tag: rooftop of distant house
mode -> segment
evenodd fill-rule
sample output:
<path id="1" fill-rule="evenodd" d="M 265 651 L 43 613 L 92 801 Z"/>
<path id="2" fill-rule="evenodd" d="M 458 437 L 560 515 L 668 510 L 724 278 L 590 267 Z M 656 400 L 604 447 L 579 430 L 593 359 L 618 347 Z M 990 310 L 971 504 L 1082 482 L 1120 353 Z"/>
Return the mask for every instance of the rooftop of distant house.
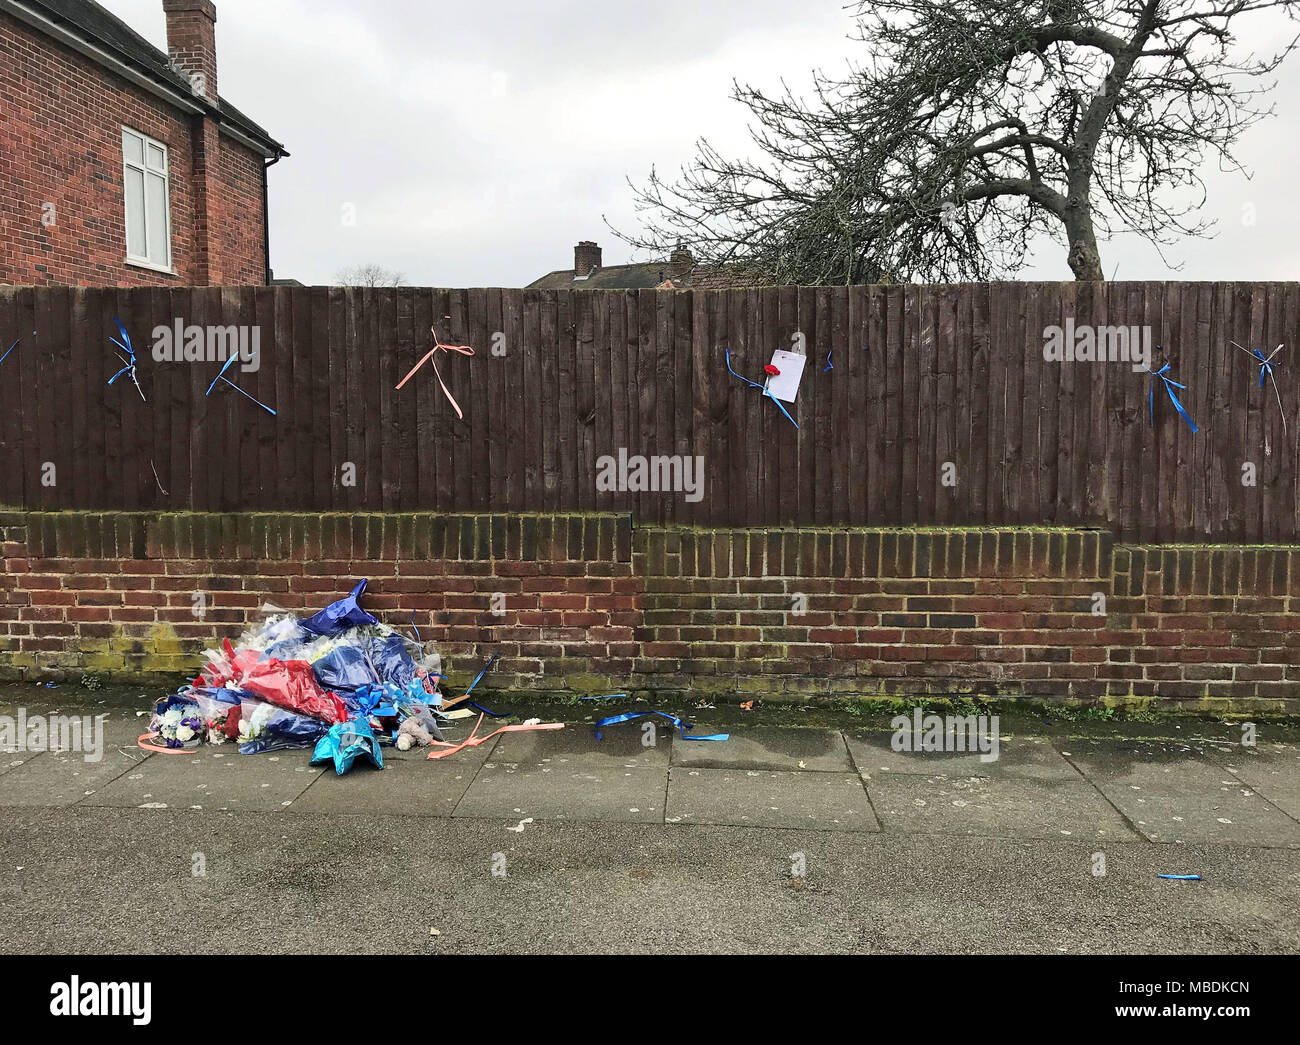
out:
<path id="1" fill-rule="evenodd" d="M 741 265 L 699 265 L 686 245 L 679 244 L 666 260 L 618 265 L 604 266 L 602 249 L 596 242 L 583 240 L 575 246 L 573 267 L 551 272 L 527 285 L 526 289 L 719 289 L 767 285 L 767 281 L 752 270 Z"/>

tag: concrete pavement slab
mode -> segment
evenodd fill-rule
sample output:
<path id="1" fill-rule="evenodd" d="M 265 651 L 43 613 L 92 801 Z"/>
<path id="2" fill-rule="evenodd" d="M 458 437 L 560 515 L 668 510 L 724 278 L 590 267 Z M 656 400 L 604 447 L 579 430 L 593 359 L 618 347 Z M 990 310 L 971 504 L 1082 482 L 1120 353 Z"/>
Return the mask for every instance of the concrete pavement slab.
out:
<path id="1" fill-rule="evenodd" d="M 652 735 L 640 729 L 643 719 L 602 730 L 602 739 L 597 741 L 593 727 L 582 724 L 569 724 L 563 730 L 509 733 L 499 737 L 491 751 L 492 761 L 547 766 L 560 766 L 573 761 L 608 769 L 634 769 L 667 768 L 674 742 L 671 724 L 659 719 Z M 482 732 L 491 732 L 485 725 Z"/>
<path id="2" fill-rule="evenodd" d="M 497 818 L 521 822 L 525 819 L 657 823 L 662 822 L 667 779 L 664 769 L 601 769 L 569 765 L 550 769 L 518 764 L 487 762 L 453 811 L 456 817 Z"/>
<path id="3" fill-rule="evenodd" d="M 1293 745 L 1261 743 L 1253 747 L 1215 748 L 1210 751 L 1210 757 L 1236 779 L 1255 790 L 1293 819 L 1300 820 L 1300 749 Z"/>
<path id="4" fill-rule="evenodd" d="M 829 772 L 852 772 L 853 766 L 843 736 L 836 730 L 765 726 L 731 733 L 728 742 L 692 742 L 675 739 L 672 750 L 672 765 L 694 768 L 711 768 Z"/>
<path id="5" fill-rule="evenodd" d="M 54 715 L 102 717 L 102 750 L 98 761 L 86 762 L 87 754 L 94 758 L 94 752 L 50 750 L 42 752 L 0 751 L 0 806 L 66 806 L 80 801 L 134 767 L 144 763 L 151 756 L 137 746 L 136 741 L 148 719 L 138 719 L 130 712 L 32 706 L 25 709 L 28 717 L 39 715 L 47 719 Z M 14 709 L 4 714 L 14 714 Z"/>
<path id="6" fill-rule="evenodd" d="M 981 777 L 1006 777 L 1046 781 L 1079 781 L 1081 776 L 1059 753 L 1048 738 L 1025 736 L 999 739 L 996 760 L 988 761 L 978 751 L 894 751 L 892 745 L 892 734 L 886 731 L 844 735 L 856 765 L 865 779 L 873 781 L 892 774 L 942 775 L 954 778 Z M 955 747 L 955 742 L 950 738 L 944 746 Z"/>
<path id="7" fill-rule="evenodd" d="M 701 824 L 832 831 L 877 831 L 880 827 L 858 777 L 855 773 L 800 772 L 730 769 L 696 769 L 676 765 L 671 769 L 666 823 Z"/>
<path id="8" fill-rule="evenodd" d="M 309 766 L 310 749 L 298 749 L 254 755 L 240 755 L 234 743 L 201 748 L 193 754 L 175 755 L 153 754 L 147 761 L 82 799 L 85 805 L 129 808 L 228 811 L 280 811 L 303 792 L 323 770 Z"/>
<path id="9" fill-rule="evenodd" d="M 644 747 L 640 730 L 607 731 L 599 742 L 592 731 L 580 727 L 555 731 L 507 734 L 499 739 L 454 811 L 456 817 L 502 818 L 521 822 L 528 819 L 634 822 L 662 822 L 671 740 L 665 730 L 656 731 L 654 746 Z"/>
<path id="10" fill-rule="evenodd" d="M 1060 743 L 1062 752 L 1152 842 L 1216 842 L 1258 846 L 1300 846 L 1300 825 L 1205 753 L 1185 744 L 1156 742 L 1071 740 Z"/>
<path id="11" fill-rule="evenodd" d="M 319 774 L 308 788 L 288 808 L 293 812 L 438 817 L 450 817 L 493 748 L 490 743 L 465 750 L 445 759 L 432 761 L 427 758 L 428 749 L 417 749 L 404 753 L 386 747 L 383 754 L 385 769 L 381 772 L 359 765 L 343 778 L 331 771 Z"/>
<path id="12" fill-rule="evenodd" d="M 995 777 L 891 773 L 878 775 L 868 785 L 869 796 L 885 830 L 1029 838 L 1136 841 L 1139 837 L 1090 784 L 1080 779 L 1044 781 L 1012 776 Z"/>

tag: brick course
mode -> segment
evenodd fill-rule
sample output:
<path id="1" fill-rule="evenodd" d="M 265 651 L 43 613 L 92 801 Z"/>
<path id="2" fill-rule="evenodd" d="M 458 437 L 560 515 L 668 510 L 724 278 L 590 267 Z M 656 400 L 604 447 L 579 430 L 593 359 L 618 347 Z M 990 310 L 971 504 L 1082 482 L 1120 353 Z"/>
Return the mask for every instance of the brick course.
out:
<path id="1" fill-rule="evenodd" d="M 1292 598 L 1300 598 L 1300 546 L 1116 546 L 1107 532 L 1079 529 L 718 529 L 632 526 L 630 515 L 182 514 L 66 512 L 0 514 L 5 570 L 0 580 L 0 677 L 34 679 L 93 671 L 122 678 L 194 671 L 199 651 L 222 635 L 235 636 L 267 600 L 296 613 L 314 612 L 363 577 L 371 579 L 366 607 L 395 625 L 415 620 L 459 673 L 496 650 L 502 656 L 494 684 L 540 690 L 689 692 L 714 699 L 820 700 L 926 694 L 1037 697 L 1097 703 L 1122 699 L 1213 709 L 1300 710 L 1300 625 L 1291 623 Z M 199 591 L 210 609 L 202 622 L 190 612 Z M 492 597 L 504 595 L 504 616 L 492 615 Z"/>

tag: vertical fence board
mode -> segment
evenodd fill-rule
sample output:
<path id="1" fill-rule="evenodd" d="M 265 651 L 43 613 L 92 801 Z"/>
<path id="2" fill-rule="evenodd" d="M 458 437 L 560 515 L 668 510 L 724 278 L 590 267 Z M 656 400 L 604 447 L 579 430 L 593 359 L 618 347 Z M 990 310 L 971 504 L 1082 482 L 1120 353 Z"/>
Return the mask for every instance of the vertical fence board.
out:
<path id="1" fill-rule="evenodd" d="M 1048 461 L 1046 465 L 1050 489 L 1049 497 L 1045 498 L 1044 509 L 1052 522 L 1063 522 L 1073 517 L 1070 500 L 1074 486 L 1073 480 L 1076 454 L 1075 439 L 1075 421 L 1076 385 L 1095 364 L 1077 360 L 1073 363 L 1057 367 L 1057 394 L 1055 462 Z M 1079 293 L 1081 284 L 1062 284 L 1053 296 L 1051 312 L 1043 320 L 1063 327 L 1068 317 L 1078 319 L 1080 310 Z M 1039 340 L 1040 356 L 1042 344 Z M 1045 369 L 1054 369 L 1045 365 Z"/>
<path id="2" fill-rule="evenodd" d="M 823 288 L 800 288 L 797 297 L 792 330 L 782 315 L 782 338 L 769 347 L 789 347 L 796 333 L 804 336 L 807 354 L 804 373 L 796 403 L 786 406 L 800 426 L 797 430 L 773 408 L 773 426 L 779 420 L 785 427 L 782 441 L 781 470 L 772 478 L 780 492 L 780 512 L 782 525 L 797 522 L 802 509 L 813 523 L 818 522 L 814 450 L 818 437 L 819 390 L 815 373 L 816 359 L 824 354 L 820 307 Z"/>
<path id="3" fill-rule="evenodd" d="M 529 391 L 524 382 L 526 352 L 523 321 L 523 291 L 509 289 L 502 291 L 503 335 L 502 347 L 505 353 L 494 367 L 504 391 L 504 417 L 501 422 L 506 437 L 505 456 L 508 466 L 508 507 L 513 511 L 522 511 L 526 505 L 524 463 L 526 453 L 524 417 L 531 404 Z M 611 351 L 617 351 L 622 346 L 612 346 Z"/>
<path id="4" fill-rule="evenodd" d="M 854 342 L 853 351 L 854 366 L 862 369 L 862 380 L 865 384 L 867 414 L 865 428 L 867 472 L 866 507 L 861 519 L 862 523 L 879 525 L 885 521 L 885 507 L 888 503 L 889 467 L 888 440 L 889 406 L 888 356 L 884 352 L 886 312 L 887 301 L 883 287 L 869 287 L 865 292 L 866 302 L 862 319 L 861 344 Z"/>
<path id="5" fill-rule="evenodd" d="M 1278 382 L 1283 388 L 1281 413 L 1285 415 L 1285 436 L 1286 450 L 1283 463 L 1288 481 L 1284 484 L 1279 504 L 1280 518 L 1273 520 L 1273 526 L 1277 529 L 1276 539 L 1294 543 L 1300 535 L 1300 455 L 1300 412 L 1297 408 L 1299 390 L 1295 377 L 1291 376 L 1289 380 Z M 1284 319 L 1280 337 L 1283 347 L 1277 358 L 1287 366 L 1293 376 L 1300 368 L 1296 363 L 1298 349 L 1297 336 L 1300 331 L 1300 285 L 1288 282 L 1284 287 Z"/>
<path id="6" fill-rule="evenodd" d="M 697 291 L 692 295 L 688 346 L 690 351 L 689 366 L 693 394 L 690 401 L 692 443 L 686 452 L 691 457 L 700 456 L 704 463 L 703 473 L 696 476 L 704 499 L 695 505 L 686 505 L 692 522 L 703 524 L 713 521 L 719 506 L 718 498 L 724 488 L 716 472 L 723 459 L 719 456 L 712 416 L 712 388 L 710 368 L 710 349 L 712 310 L 716 295 L 707 291 Z"/>
<path id="7" fill-rule="evenodd" d="M 1282 489 L 1286 455 L 1286 442 L 1279 419 L 1280 414 L 1271 381 L 1266 376 L 1263 388 L 1259 388 L 1257 379 L 1251 393 L 1260 400 L 1261 420 L 1265 452 L 1262 462 L 1261 539 L 1267 539 L 1270 534 L 1270 521 L 1280 519 L 1286 509 Z M 1283 339 L 1282 330 L 1284 304 L 1280 285 L 1275 283 L 1265 284 L 1265 320 L 1261 342 L 1257 347 L 1267 358 Z M 1274 359 L 1281 363 L 1281 352 Z M 1254 369 L 1257 374 L 1260 368 L 1256 363 Z M 1280 528 L 1274 535 L 1275 540 L 1280 534 Z"/>
<path id="8" fill-rule="evenodd" d="M 903 337 L 904 315 L 903 287 L 887 286 L 883 290 L 883 310 L 880 343 L 872 346 L 871 351 L 879 354 L 885 392 L 884 428 L 881 434 L 885 449 L 883 480 L 881 484 L 882 505 L 881 522 L 887 526 L 902 522 L 902 498 L 898 496 L 902 483 L 903 457 L 903 440 L 902 431 L 905 418 L 903 379 L 904 342 Z"/>
<path id="9" fill-rule="evenodd" d="M 607 341 L 605 345 L 597 345 L 595 355 L 599 370 L 598 382 L 607 383 L 608 426 L 597 435 L 608 440 L 597 446 L 597 455 L 607 455 L 617 461 L 619 451 L 629 445 L 629 420 L 628 397 L 632 383 L 629 379 L 625 295 L 621 290 L 601 292 L 602 308 L 606 317 Z M 627 491 L 616 489 L 607 502 L 614 511 L 628 511 Z"/>
<path id="10" fill-rule="evenodd" d="M 593 291 L 578 297 L 577 390 L 575 417 L 577 425 L 577 458 L 576 481 L 578 485 L 576 502 L 585 512 L 596 508 L 595 471 L 597 434 L 603 427 L 607 430 L 608 406 L 598 403 L 597 342 L 604 346 L 607 334 L 603 303 L 603 292 Z"/>

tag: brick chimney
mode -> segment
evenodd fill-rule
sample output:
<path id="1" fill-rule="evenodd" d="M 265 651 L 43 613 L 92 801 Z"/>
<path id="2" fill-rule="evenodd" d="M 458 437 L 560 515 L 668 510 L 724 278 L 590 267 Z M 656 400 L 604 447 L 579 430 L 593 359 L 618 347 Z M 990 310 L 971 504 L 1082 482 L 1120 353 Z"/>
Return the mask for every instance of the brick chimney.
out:
<path id="1" fill-rule="evenodd" d="M 215 37 L 216 8 L 210 0 L 163 0 L 169 55 L 172 63 L 190 78 L 195 93 L 214 103 L 218 100 L 217 63 Z"/>
<path id="2" fill-rule="evenodd" d="M 602 252 L 598 244 L 592 241 L 580 241 L 575 248 L 574 275 L 579 278 L 585 278 L 596 268 L 600 267 L 602 263 Z"/>
<path id="3" fill-rule="evenodd" d="M 671 254 L 669 264 L 670 278 L 676 281 L 680 281 L 690 274 L 695 266 L 695 262 L 691 251 L 679 242 Z"/>

